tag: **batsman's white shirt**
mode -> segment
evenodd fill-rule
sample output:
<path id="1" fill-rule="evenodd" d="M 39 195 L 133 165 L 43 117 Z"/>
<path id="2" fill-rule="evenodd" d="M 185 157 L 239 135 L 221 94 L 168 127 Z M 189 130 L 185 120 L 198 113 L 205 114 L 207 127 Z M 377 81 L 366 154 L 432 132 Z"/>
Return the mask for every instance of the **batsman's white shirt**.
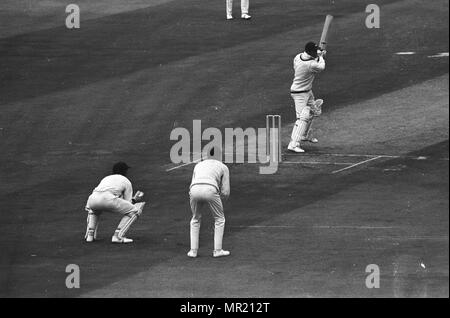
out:
<path id="1" fill-rule="evenodd" d="M 207 159 L 200 162 L 195 166 L 192 177 L 191 188 L 197 184 L 208 184 L 213 186 L 217 189 L 218 193 L 224 197 L 228 197 L 230 193 L 229 170 L 227 166 L 221 162 L 217 160 L 211 159 Z"/>
<path id="2" fill-rule="evenodd" d="M 138 209 L 131 203 L 133 191 L 132 185 L 129 179 L 124 176 L 115 173 L 114 175 L 110 175 L 102 179 L 98 186 L 94 189 L 87 202 L 86 207 L 96 212 L 115 212 L 125 214 L 134 212 Z"/>
<path id="3" fill-rule="evenodd" d="M 325 69 L 325 61 L 322 56 L 315 59 L 305 52 L 299 54 L 294 58 L 293 65 L 295 73 L 293 82 L 291 86 L 291 93 L 301 92 L 305 92 L 311 90 L 315 75 Z"/>

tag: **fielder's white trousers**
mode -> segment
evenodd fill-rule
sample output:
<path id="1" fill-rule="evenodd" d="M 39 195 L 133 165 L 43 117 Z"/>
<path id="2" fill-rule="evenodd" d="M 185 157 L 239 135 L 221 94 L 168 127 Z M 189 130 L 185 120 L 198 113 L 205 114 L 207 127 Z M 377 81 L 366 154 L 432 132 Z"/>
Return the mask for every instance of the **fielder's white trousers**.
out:
<path id="1" fill-rule="evenodd" d="M 190 187 L 190 203 L 192 214 L 190 225 L 191 249 L 197 250 L 199 247 L 199 237 L 202 213 L 201 212 L 202 208 L 207 205 L 212 213 L 215 221 L 214 242 L 214 250 L 222 250 L 222 245 L 225 221 L 222 202 L 218 191 L 214 186 L 206 184 L 197 184 Z"/>
<path id="2" fill-rule="evenodd" d="M 249 12 L 249 0 L 241 0 L 241 14 L 248 14 Z M 231 16 L 232 14 L 233 0 L 226 0 L 226 8 L 227 16 Z"/>

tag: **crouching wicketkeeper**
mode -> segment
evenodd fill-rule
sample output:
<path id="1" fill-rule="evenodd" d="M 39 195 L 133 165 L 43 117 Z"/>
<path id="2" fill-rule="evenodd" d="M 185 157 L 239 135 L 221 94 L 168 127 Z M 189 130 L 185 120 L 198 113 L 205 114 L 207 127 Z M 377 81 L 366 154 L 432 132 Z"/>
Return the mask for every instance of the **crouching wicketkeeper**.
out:
<path id="1" fill-rule="evenodd" d="M 138 190 L 133 198 L 133 193 L 132 184 L 126 176 L 127 171 L 130 167 L 124 162 L 118 162 L 113 167 L 113 174 L 103 178 L 98 186 L 93 191 L 89 197 L 85 208 L 88 213 L 87 222 L 87 228 L 85 238 L 87 242 L 92 242 L 96 240 L 99 217 L 101 213 L 106 212 L 118 213 L 123 216 L 112 238 L 112 243 L 130 243 L 134 241 L 125 236 L 130 227 L 142 213 L 145 202 L 142 202 L 143 198 L 143 193 Z"/>

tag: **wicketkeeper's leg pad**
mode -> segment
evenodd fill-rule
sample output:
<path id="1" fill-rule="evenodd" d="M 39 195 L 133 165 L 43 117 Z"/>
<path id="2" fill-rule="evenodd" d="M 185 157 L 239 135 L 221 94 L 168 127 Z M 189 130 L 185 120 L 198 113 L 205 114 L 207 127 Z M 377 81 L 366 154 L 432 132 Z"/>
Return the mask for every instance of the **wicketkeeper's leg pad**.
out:
<path id="1" fill-rule="evenodd" d="M 86 228 L 85 239 L 89 236 L 87 235 L 93 235 L 94 239 L 98 238 L 97 237 L 97 233 L 99 217 L 99 214 L 95 213 L 93 210 L 88 207 L 85 207 L 85 209 L 88 213 L 86 222 L 87 224 Z"/>
<path id="2" fill-rule="evenodd" d="M 120 237 L 118 238 L 122 238 L 124 237 L 131 226 L 143 212 L 143 207 L 145 206 L 145 202 L 140 202 L 133 205 L 137 208 L 133 211 L 123 216 L 116 230 L 114 235 Z"/>

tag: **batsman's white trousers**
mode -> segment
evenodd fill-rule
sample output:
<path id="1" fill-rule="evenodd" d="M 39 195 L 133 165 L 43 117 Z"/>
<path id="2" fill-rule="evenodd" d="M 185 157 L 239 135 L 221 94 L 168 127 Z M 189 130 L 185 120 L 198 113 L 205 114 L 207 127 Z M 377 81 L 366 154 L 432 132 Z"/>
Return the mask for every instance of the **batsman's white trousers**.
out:
<path id="1" fill-rule="evenodd" d="M 192 214 L 192 218 L 190 223 L 191 245 L 191 249 L 197 250 L 199 246 L 199 234 L 202 216 L 201 211 L 204 206 L 207 205 L 212 213 L 215 221 L 214 242 L 214 250 L 222 250 L 222 245 L 225 221 L 222 202 L 218 190 L 214 186 L 206 184 L 193 184 L 190 189 L 190 203 Z"/>
<path id="2" fill-rule="evenodd" d="M 302 138 L 307 137 L 312 121 L 313 117 L 311 111 L 311 107 L 313 107 L 315 101 L 314 96 L 312 90 L 302 93 L 292 93 L 291 96 L 294 100 L 297 120 L 294 126 L 291 137 L 291 141 L 299 144 Z"/>
<path id="3" fill-rule="evenodd" d="M 295 104 L 296 114 L 297 119 L 307 120 L 311 119 L 311 109 L 314 105 L 315 100 L 314 95 L 312 91 L 308 91 L 310 92 L 291 94 L 292 99 L 293 99 Z"/>
<path id="4" fill-rule="evenodd" d="M 93 192 L 89 197 L 86 206 L 97 214 L 104 212 L 121 213 L 119 214 L 125 215 L 138 212 L 138 208 L 130 202 L 116 196 L 108 191 L 103 192 Z"/>
<path id="5" fill-rule="evenodd" d="M 249 12 L 249 0 L 241 0 L 241 14 L 248 14 Z M 233 0 L 226 0 L 226 11 L 228 16 L 232 16 L 232 12 Z"/>

